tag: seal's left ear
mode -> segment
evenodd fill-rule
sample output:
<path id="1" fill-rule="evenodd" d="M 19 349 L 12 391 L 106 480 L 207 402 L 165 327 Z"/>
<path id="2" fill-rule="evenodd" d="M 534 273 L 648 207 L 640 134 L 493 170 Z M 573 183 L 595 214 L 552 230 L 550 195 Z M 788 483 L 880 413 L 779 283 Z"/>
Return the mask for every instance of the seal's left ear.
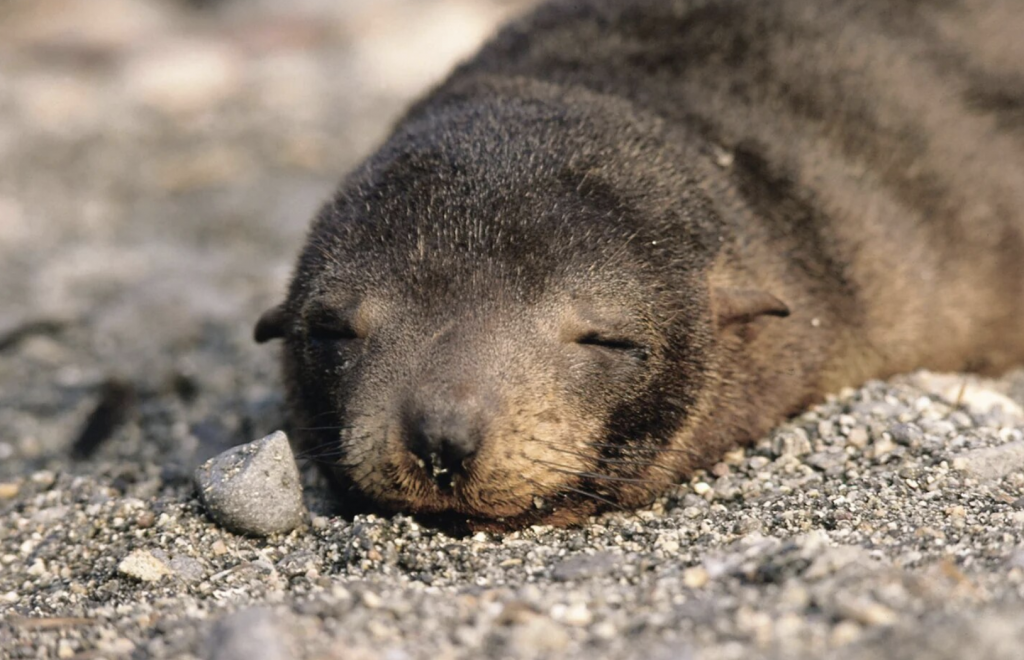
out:
<path id="1" fill-rule="evenodd" d="M 773 295 L 763 290 L 729 287 L 714 287 L 711 292 L 712 306 L 717 324 L 721 328 L 738 324 L 745 324 L 763 316 L 786 317 L 790 315 L 790 310 L 786 304 Z"/>
<path id="2" fill-rule="evenodd" d="M 263 313 L 257 322 L 254 329 L 254 338 L 257 343 L 264 343 L 271 340 L 285 337 L 285 329 L 287 317 L 283 305 L 279 305 L 270 309 Z"/>

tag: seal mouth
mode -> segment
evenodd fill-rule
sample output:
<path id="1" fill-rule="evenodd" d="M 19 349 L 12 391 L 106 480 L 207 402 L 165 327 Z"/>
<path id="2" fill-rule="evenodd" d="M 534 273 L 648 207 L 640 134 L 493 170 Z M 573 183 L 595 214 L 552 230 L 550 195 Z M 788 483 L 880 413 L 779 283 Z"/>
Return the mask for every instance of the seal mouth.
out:
<path id="1" fill-rule="evenodd" d="M 475 462 L 467 461 L 466 470 L 453 470 L 438 463 L 432 455 L 425 458 L 412 456 L 386 470 L 390 486 L 369 496 L 392 512 L 406 512 L 427 523 L 448 529 L 461 527 L 473 531 L 507 531 L 537 524 L 562 526 L 577 524 L 604 509 L 617 507 L 610 494 L 598 495 L 590 492 L 586 484 L 565 480 L 540 488 L 515 487 L 532 483 L 529 478 L 517 479 L 511 474 L 497 480 L 474 472 Z"/>
<path id="2" fill-rule="evenodd" d="M 593 502 L 581 497 L 577 498 L 571 490 L 543 497 L 537 496 L 531 498 L 534 507 L 503 515 L 496 515 L 478 510 L 463 510 L 456 508 L 415 512 L 412 514 L 424 524 L 441 528 L 453 533 L 472 533 L 480 531 L 498 533 L 503 533 L 534 525 L 568 526 L 581 524 L 589 517 L 599 512 L 599 507 Z"/>
<path id="3" fill-rule="evenodd" d="M 462 469 L 451 469 L 433 451 L 420 456 L 410 452 L 402 453 L 364 473 L 353 465 L 339 462 L 329 467 L 334 490 L 342 495 L 339 503 L 345 515 L 371 512 L 386 515 L 406 513 L 423 524 L 453 533 L 481 531 L 503 533 L 533 525 L 571 526 L 583 523 L 587 518 L 604 510 L 621 508 L 616 495 L 584 479 L 573 479 L 568 476 L 543 484 L 517 472 L 503 472 L 499 475 L 479 472 L 486 466 L 478 460 L 467 460 Z"/>
<path id="4" fill-rule="evenodd" d="M 439 452 L 434 451 L 429 453 L 425 458 L 416 457 L 416 464 L 429 476 L 429 480 L 441 491 L 447 493 L 451 493 L 454 491 L 458 478 L 451 468 L 445 466 L 444 460 Z"/>

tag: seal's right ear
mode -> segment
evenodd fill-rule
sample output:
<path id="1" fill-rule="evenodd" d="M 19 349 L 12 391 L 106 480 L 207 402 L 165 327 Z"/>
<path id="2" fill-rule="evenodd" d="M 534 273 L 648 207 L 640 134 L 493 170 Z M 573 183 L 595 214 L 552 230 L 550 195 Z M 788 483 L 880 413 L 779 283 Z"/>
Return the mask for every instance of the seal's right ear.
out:
<path id="1" fill-rule="evenodd" d="M 713 287 L 712 292 L 712 307 L 719 328 L 740 324 L 746 324 L 763 316 L 786 317 L 790 315 L 789 307 L 775 296 L 764 290 L 730 287 Z"/>
<path id="2" fill-rule="evenodd" d="M 285 335 L 285 331 L 287 316 L 283 305 L 279 305 L 270 309 L 263 313 L 257 322 L 254 329 L 254 338 L 257 343 L 263 343 L 275 339 L 283 338 Z"/>

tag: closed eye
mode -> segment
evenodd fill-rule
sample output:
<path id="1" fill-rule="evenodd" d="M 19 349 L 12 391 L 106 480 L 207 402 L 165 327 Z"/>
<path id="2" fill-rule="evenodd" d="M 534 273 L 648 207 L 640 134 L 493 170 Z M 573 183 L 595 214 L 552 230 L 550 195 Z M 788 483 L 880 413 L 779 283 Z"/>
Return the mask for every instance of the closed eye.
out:
<path id="1" fill-rule="evenodd" d="M 626 353 L 639 360 L 646 360 L 650 354 L 649 348 L 633 340 L 613 335 L 604 335 L 596 331 L 584 334 L 575 340 L 575 344 L 619 352 Z"/>
<path id="2" fill-rule="evenodd" d="M 329 309 L 323 309 L 311 314 L 308 320 L 307 338 L 316 342 L 331 342 L 352 341 L 360 338 L 346 316 Z"/>
<path id="3" fill-rule="evenodd" d="M 360 339 L 352 328 L 346 325 L 319 325 L 309 328 L 308 337 L 314 341 L 327 342 L 348 341 Z"/>

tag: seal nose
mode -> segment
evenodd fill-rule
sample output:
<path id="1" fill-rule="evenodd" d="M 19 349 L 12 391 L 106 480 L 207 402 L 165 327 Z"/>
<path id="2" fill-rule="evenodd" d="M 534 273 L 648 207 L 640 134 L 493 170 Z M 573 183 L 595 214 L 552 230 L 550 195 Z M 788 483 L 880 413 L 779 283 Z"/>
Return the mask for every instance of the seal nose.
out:
<path id="1" fill-rule="evenodd" d="M 447 405 L 415 406 L 414 411 L 406 416 L 405 439 L 407 449 L 419 459 L 429 477 L 441 488 L 450 490 L 454 476 L 463 474 L 480 447 L 483 435 L 482 412 L 474 399 L 464 399 Z"/>

